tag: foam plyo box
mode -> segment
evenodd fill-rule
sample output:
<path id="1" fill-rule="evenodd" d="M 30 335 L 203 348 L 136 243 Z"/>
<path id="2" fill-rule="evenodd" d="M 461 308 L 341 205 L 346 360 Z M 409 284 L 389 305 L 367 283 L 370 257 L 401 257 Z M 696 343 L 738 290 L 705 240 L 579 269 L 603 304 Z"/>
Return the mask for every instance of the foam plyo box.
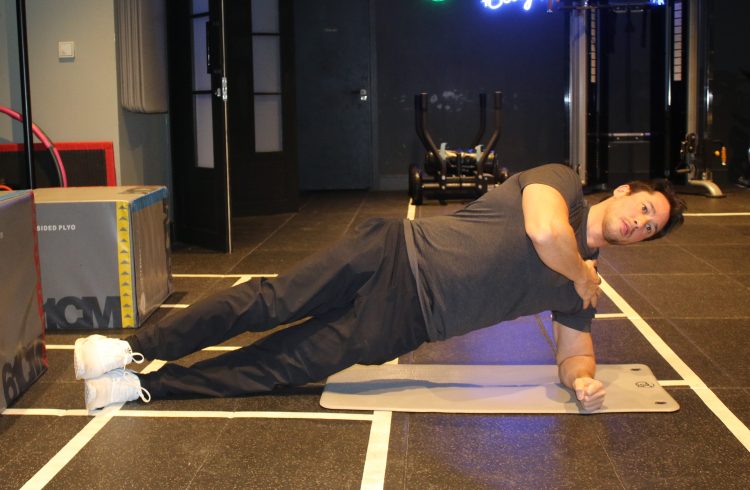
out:
<path id="1" fill-rule="evenodd" d="M 37 238 L 34 222 L 34 201 L 31 191 L 0 192 L 0 280 L 2 284 L 0 290 L 0 366 L 2 377 L 2 394 L 0 398 L 0 411 L 8 407 L 40 376 L 46 371 L 47 365 L 44 340 L 44 322 L 42 310 L 42 297 L 39 273 Z"/>
<path id="2" fill-rule="evenodd" d="M 158 186 L 122 186 L 114 187 L 47 188 L 34 190 L 37 208 L 37 224 L 46 320 L 48 330 L 137 328 L 159 307 L 172 291 L 168 225 L 168 209 L 167 188 Z"/>

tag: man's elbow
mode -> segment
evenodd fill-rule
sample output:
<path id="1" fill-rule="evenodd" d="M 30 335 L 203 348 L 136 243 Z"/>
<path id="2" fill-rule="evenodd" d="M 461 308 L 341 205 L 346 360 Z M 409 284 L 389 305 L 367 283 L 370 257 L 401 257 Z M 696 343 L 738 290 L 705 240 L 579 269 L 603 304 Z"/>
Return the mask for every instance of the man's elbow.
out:
<path id="1" fill-rule="evenodd" d="M 561 231 L 558 226 L 556 226 L 552 223 L 546 223 L 542 224 L 526 225 L 526 234 L 535 246 L 547 246 L 554 245 L 561 235 Z"/>

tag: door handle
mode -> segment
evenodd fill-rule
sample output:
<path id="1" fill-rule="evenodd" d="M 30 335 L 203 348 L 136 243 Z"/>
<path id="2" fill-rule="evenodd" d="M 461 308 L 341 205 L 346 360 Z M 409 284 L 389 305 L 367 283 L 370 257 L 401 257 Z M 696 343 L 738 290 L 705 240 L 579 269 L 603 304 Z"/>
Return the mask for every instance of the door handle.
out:
<path id="1" fill-rule="evenodd" d="M 218 98 L 222 99 L 225 103 L 227 101 L 228 97 L 227 83 L 227 79 L 226 77 L 222 77 L 221 82 L 221 87 L 217 88 L 214 92 L 214 95 Z"/>
<path id="2" fill-rule="evenodd" d="M 363 89 L 356 90 L 351 93 L 359 96 L 360 101 L 364 101 L 363 102 L 368 100 L 368 93 L 366 89 L 362 88 Z"/>

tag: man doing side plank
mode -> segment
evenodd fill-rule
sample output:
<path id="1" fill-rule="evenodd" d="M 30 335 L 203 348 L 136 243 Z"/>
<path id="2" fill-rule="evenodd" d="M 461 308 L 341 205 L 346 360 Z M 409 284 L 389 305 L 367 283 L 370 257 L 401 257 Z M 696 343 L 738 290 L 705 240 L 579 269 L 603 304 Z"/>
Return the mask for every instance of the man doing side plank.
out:
<path id="1" fill-rule="evenodd" d="M 238 396 L 319 381 L 356 363 L 377 365 L 412 351 L 425 342 L 438 341 L 541 311 L 552 311 L 560 381 L 574 391 L 583 408 L 590 411 L 601 408 L 605 393 L 602 383 L 595 378 L 595 359 L 590 330 L 600 292 L 596 261 L 600 247 L 624 245 L 661 237 L 682 223 L 686 207 L 665 180 L 652 183 L 634 182 L 618 187 L 610 197 L 590 207 L 585 201 L 578 176 L 567 166 L 552 163 L 513 175 L 505 183 L 453 214 L 414 220 L 368 220 L 351 236 L 305 260 L 279 277 L 253 280 L 217 293 L 142 329 L 122 341 L 94 335 L 76 340 L 74 355 L 76 378 L 85 380 L 85 404 L 89 411 L 119 402 L 176 396 Z M 175 360 L 248 331 L 259 332 L 293 322 L 300 322 L 244 347 L 186 367 L 170 361 L 156 372 L 141 374 L 125 369 L 126 364 L 150 359 Z"/>

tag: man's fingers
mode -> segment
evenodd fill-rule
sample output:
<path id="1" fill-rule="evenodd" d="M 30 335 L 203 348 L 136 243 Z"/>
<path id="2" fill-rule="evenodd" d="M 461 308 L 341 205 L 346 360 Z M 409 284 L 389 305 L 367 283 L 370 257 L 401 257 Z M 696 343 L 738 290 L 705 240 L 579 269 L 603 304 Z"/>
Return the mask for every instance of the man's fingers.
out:
<path id="1" fill-rule="evenodd" d="M 603 405 L 605 394 L 604 386 L 601 382 L 592 378 L 584 377 L 574 379 L 573 386 L 577 398 L 583 408 L 587 411 L 592 411 L 600 409 Z"/>

